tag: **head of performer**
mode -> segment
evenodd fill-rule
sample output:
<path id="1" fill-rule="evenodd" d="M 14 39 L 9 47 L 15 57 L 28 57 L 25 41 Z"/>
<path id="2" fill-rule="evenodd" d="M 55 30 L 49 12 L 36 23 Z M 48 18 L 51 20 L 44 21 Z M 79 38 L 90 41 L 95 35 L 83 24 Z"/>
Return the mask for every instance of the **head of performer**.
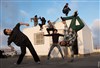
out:
<path id="1" fill-rule="evenodd" d="M 68 3 L 67 2 L 65 6 L 68 7 Z"/>
<path id="2" fill-rule="evenodd" d="M 3 31 L 5 35 L 10 35 L 12 31 L 11 29 L 4 29 L 4 31 Z"/>
<path id="3" fill-rule="evenodd" d="M 34 16 L 37 17 L 37 15 Z"/>
<path id="4" fill-rule="evenodd" d="M 49 23 L 50 21 L 51 20 L 46 21 Z"/>
<path id="5" fill-rule="evenodd" d="M 54 34 L 55 34 L 59 31 L 57 29 L 54 29 Z"/>

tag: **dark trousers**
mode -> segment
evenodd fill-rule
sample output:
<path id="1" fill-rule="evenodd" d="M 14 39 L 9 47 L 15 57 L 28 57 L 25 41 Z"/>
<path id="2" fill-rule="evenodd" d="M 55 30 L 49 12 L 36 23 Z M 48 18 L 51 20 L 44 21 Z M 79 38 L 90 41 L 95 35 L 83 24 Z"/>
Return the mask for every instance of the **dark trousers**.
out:
<path id="1" fill-rule="evenodd" d="M 78 43 L 77 38 L 74 42 L 74 45 L 72 47 L 73 53 L 74 55 L 78 55 Z"/>
<path id="2" fill-rule="evenodd" d="M 41 31 L 43 29 L 43 25 L 45 25 L 44 21 L 42 24 L 39 24 L 40 28 Z"/>
<path id="3" fill-rule="evenodd" d="M 29 41 L 25 41 L 25 43 L 20 46 L 21 50 L 21 53 L 18 59 L 17 64 L 20 64 L 22 62 L 24 55 L 25 57 L 26 51 L 26 46 L 28 48 L 33 57 L 35 61 L 36 62 L 40 61 L 40 60 L 37 54 L 30 41 L 28 42 Z"/>
<path id="4" fill-rule="evenodd" d="M 52 46 L 50 48 L 48 55 L 48 61 L 50 58 L 51 51 L 55 48 L 53 47 L 57 47 L 63 59 L 64 59 L 64 57 L 61 49 L 59 44 L 52 44 Z"/>
<path id="5" fill-rule="evenodd" d="M 68 16 L 69 11 L 66 11 L 65 15 Z"/>
<path id="6" fill-rule="evenodd" d="M 41 30 L 42 29 L 43 29 L 42 25 L 43 27 L 43 24 L 39 24 Z"/>
<path id="7" fill-rule="evenodd" d="M 54 28 L 48 28 L 46 29 L 49 35 L 51 30 L 52 31 L 53 31 L 54 34 Z"/>
<path id="8" fill-rule="evenodd" d="M 71 9 L 65 9 L 67 10 L 63 10 L 63 12 L 67 17 L 68 15 L 68 14 L 70 10 Z"/>

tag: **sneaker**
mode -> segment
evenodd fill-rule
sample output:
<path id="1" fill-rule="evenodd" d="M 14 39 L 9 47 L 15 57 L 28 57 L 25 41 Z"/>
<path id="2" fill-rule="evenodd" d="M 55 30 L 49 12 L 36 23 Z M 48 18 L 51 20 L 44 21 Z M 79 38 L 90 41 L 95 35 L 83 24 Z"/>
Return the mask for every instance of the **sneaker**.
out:
<path id="1" fill-rule="evenodd" d="M 47 60 L 51 59 L 49 58 L 48 56 Z"/>
<path id="2" fill-rule="evenodd" d="M 70 62 L 73 62 L 74 60 L 75 59 L 71 59 Z"/>
<path id="3" fill-rule="evenodd" d="M 75 11 L 73 16 L 75 17 L 79 14 L 77 12 L 79 11 Z"/>
<path id="4" fill-rule="evenodd" d="M 73 62 L 75 60 L 73 59 L 69 60 L 67 61 L 69 62 Z"/>
<path id="5" fill-rule="evenodd" d="M 40 64 L 40 61 L 37 61 L 39 62 L 35 62 L 38 64 Z"/>
<path id="6" fill-rule="evenodd" d="M 18 63 L 14 63 L 14 65 L 20 65 Z"/>
<path id="7" fill-rule="evenodd" d="M 63 60 L 66 58 L 62 57 Z"/>
<path id="8" fill-rule="evenodd" d="M 14 63 L 14 65 L 17 65 L 17 63 Z"/>

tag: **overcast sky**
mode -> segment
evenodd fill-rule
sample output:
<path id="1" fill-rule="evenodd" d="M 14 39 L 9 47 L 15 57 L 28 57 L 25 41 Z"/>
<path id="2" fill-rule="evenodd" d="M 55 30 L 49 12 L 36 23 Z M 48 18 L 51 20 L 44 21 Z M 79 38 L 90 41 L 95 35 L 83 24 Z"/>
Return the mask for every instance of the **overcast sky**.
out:
<path id="1" fill-rule="evenodd" d="M 17 24 L 15 23 L 22 22 L 26 22 L 30 24 L 30 28 L 31 27 L 33 26 L 33 22 L 30 22 L 30 18 L 36 16 L 34 15 L 42 16 L 46 18 L 46 20 L 49 20 L 54 21 L 61 16 L 65 17 L 65 16 L 62 12 L 62 10 L 63 6 L 67 3 L 69 3 L 69 8 L 70 6 L 71 10 L 69 13 L 69 16 L 73 15 L 74 11 L 78 10 L 79 15 L 85 22 L 90 28 L 92 32 L 94 40 L 94 45 L 95 43 L 96 47 L 100 47 L 100 32 L 99 34 L 100 30 L 100 12 L 99 14 L 100 10 L 100 1 L 98 0 L 0 0 L 0 21 L 1 19 L 0 24 L 0 41 L 1 47 L 7 46 L 7 38 L 2 32 L 4 28 L 11 28 L 11 29 Z M 59 21 L 61 21 L 60 19 Z M 26 28 L 25 26 L 24 28 Z M 23 29 L 23 26 L 22 27 Z"/>

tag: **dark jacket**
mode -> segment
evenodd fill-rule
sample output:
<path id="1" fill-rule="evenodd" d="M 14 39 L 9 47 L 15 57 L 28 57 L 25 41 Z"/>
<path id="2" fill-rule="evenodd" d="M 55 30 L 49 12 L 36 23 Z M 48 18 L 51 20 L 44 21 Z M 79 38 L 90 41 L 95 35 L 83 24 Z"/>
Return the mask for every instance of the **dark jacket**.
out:
<path id="1" fill-rule="evenodd" d="M 46 21 L 44 17 L 41 18 L 42 25 L 45 25 Z"/>
<path id="2" fill-rule="evenodd" d="M 9 45 L 13 42 L 18 46 L 19 46 L 23 45 L 24 41 L 28 40 L 26 41 L 28 42 L 29 41 L 28 37 L 20 31 L 20 23 L 18 23 L 13 29 L 11 34 L 8 38 L 8 45 Z"/>
<path id="3" fill-rule="evenodd" d="M 52 39 L 53 43 L 58 43 L 59 37 L 60 36 L 64 36 L 64 35 L 57 33 L 55 34 L 54 32 L 53 34 L 43 35 L 46 36 L 52 36 Z"/>

